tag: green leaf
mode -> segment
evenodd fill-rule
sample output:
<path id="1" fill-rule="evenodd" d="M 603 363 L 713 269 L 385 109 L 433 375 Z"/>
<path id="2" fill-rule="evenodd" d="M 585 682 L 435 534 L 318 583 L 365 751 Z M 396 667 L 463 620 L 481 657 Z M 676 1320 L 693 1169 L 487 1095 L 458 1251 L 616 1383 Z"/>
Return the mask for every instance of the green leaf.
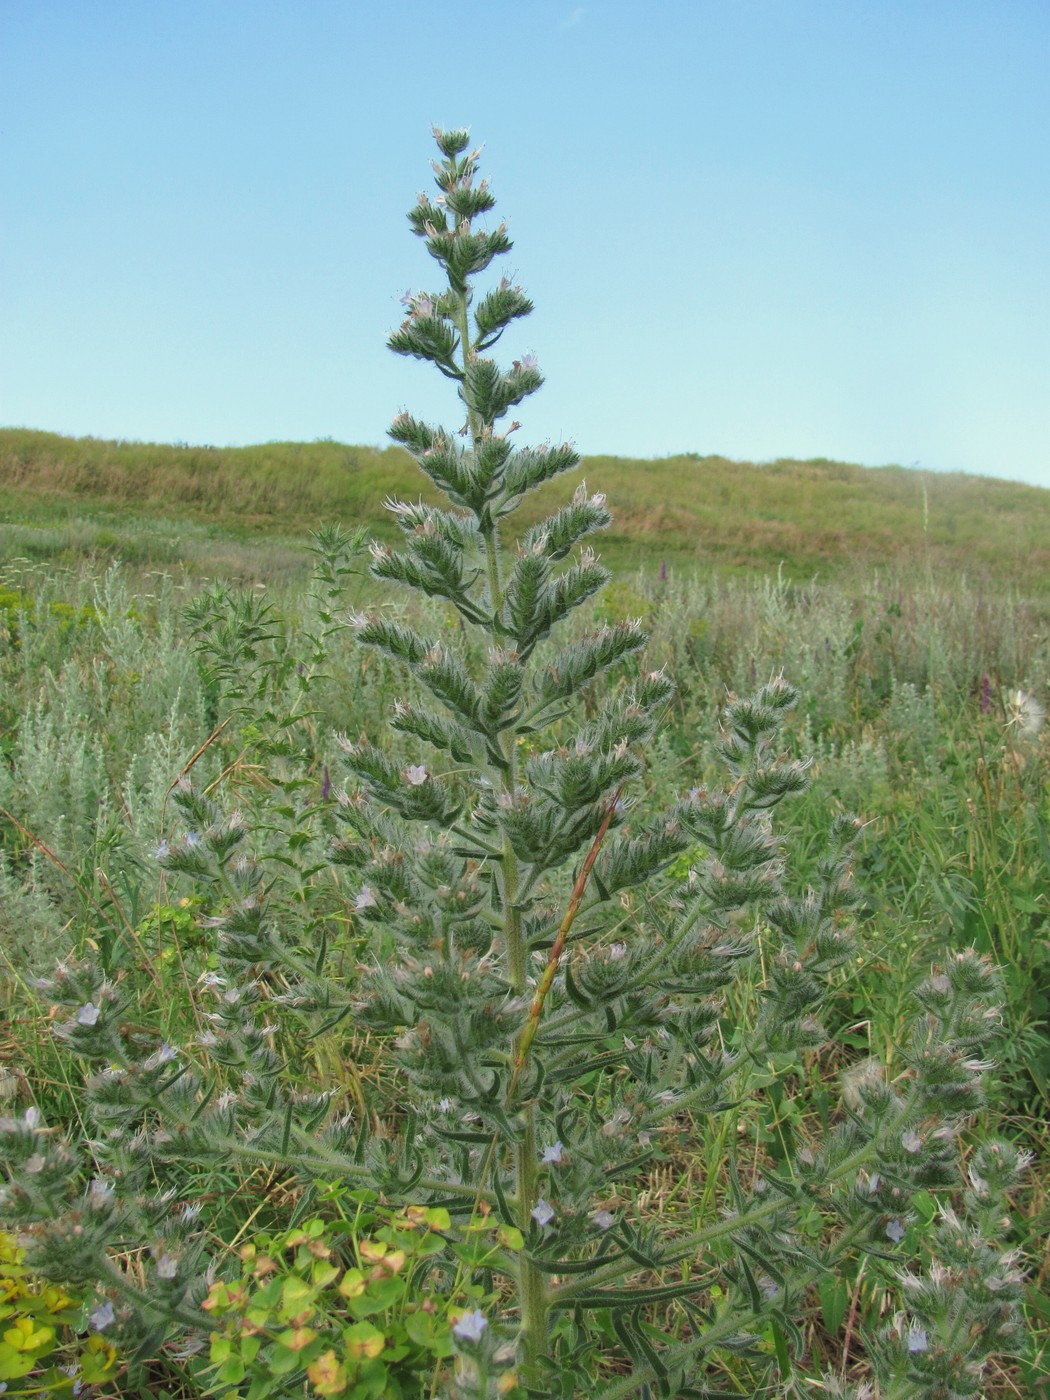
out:
<path id="1" fill-rule="evenodd" d="M 404 1282 L 398 1277 L 389 1277 L 370 1281 L 364 1293 L 348 1300 L 349 1311 L 358 1319 L 369 1317 L 396 1306 L 404 1296 L 405 1288 Z"/>
<path id="2" fill-rule="evenodd" d="M 524 1250 L 525 1241 L 522 1232 L 516 1227 L 502 1223 L 497 1229 L 496 1236 L 500 1245 L 515 1252 Z"/>
<path id="3" fill-rule="evenodd" d="M 37 1359 L 32 1353 L 28 1353 L 6 1342 L 0 1341 L 0 1380 L 6 1381 L 19 1378 L 27 1374 L 34 1369 Z"/>
<path id="4" fill-rule="evenodd" d="M 246 1368 L 240 1357 L 231 1355 L 218 1369 L 216 1377 L 222 1384 L 239 1385 L 246 1375 Z"/>

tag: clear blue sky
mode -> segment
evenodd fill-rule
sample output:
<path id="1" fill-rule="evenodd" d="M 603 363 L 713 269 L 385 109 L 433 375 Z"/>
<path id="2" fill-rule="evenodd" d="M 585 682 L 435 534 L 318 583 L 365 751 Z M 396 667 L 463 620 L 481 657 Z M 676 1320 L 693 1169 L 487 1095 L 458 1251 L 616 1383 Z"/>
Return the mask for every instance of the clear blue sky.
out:
<path id="1" fill-rule="evenodd" d="M 385 350 L 405 290 L 429 287 L 434 267 L 403 216 L 430 177 L 430 124 L 470 125 L 516 246 L 504 265 L 538 305 L 507 351 L 534 351 L 549 382 L 525 407 L 523 441 L 570 438 L 585 452 L 650 456 L 686 450 L 760 460 L 817 456 L 998 475 L 1050 486 L 1050 3 L 1032 0 L 499 0 L 0 0 L 0 423 L 108 437 L 221 444 L 327 437 L 376 444 L 399 409 L 458 426 L 453 391 L 434 371 Z"/>

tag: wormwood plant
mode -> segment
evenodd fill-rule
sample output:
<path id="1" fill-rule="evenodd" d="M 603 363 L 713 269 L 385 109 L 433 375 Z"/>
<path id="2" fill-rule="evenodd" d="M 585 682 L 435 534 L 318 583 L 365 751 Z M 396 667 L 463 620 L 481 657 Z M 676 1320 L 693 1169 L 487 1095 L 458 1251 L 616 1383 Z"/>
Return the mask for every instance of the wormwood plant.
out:
<path id="1" fill-rule="evenodd" d="M 174 1345 L 197 1382 L 228 1396 L 274 1394 L 256 1362 L 280 1354 L 287 1393 L 572 1397 L 834 1394 L 894 1398 L 980 1395 L 988 1356 L 1019 1346 L 1020 1271 L 1009 1248 L 1006 1197 L 1024 1163 L 1009 1143 L 971 1144 L 964 1173 L 960 1136 L 977 1106 L 996 1025 L 994 976 L 986 961 L 961 950 L 923 981 L 892 1061 L 847 1064 L 841 1102 L 828 1089 L 848 1050 L 829 1044 L 822 1023 L 843 966 L 856 955 L 849 818 L 836 822 L 810 887 L 798 889 L 773 815 L 807 780 L 778 737 L 797 696 L 779 677 L 725 709 L 720 740 L 725 786 L 693 789 L 663 810 L 646 811 L 642 759 L 673 698 L 672 680 L 639 664 L 645 632 L 628 618 L 567 638 L 568 622 L 608 578 L 587 541 L 611 522 L 604 499 L 581 488 L 547 520 L 515 532 L 512 521 L 524 496 L 577 464 L 570 446 L 514 447 L 508 413 L 543 382 L 531 354 L 503 369 L 489 352 L 532 304 L 506 277 L 481 296 L 474 280 L 511 247 L 505 228 L 480 227 L 495 203 L 464 131 L 438 132 L 437 198 L 421 195 L 409 221 L 446 278 L 442 290 L 410 294 L 392 349 L 434 364 L 458 392 L 465 422 L 452 433 L 400 414 L 392 429 L 447 504 L 388 502 L 403 533 L 402 548 L 373 547 L 374 578 L 438 600 L 454 623 L 431 634 L 383 606 L 353 616 L 358 641 L 405 667 L 406 685 L 381 742 L 345 739 L 348 783 L 320 789 L 288 772 L 295 744 L 273 741 L 278 808 L 229 809 L 185 780 L 171 794 L 184 828 L 157 852 L 161 867 L 200 886 L 214 955 L 190 1002 L 200 1030 L 174 1046 L 134 1015 L 126 975 L 70 963 L 43 988 L 60 1041 L 86 1067 L 83 1124 L 46 1125 L 35 1108 L 0 1123 L 9 1179 L 2 1214 L 40 1276 L 97 1288 L 96 1317 L 140 1363 Z M 276 1293 L 249 1294 L 229 1248 L 254 1226 L 275 1234 L 324 1215 L 334 1189 L 425 1219 L 445 1245 L 399 1297 L 397 1324 L 454 1306 L 449 1364 L 437 1333 L 414 1341 L 437 1359 L 426 1378 L 373 1319 L 369 1346 L 405 1364 L 379 1381 L 354 1379 L 364 1332 L 319 1295 L 360 1266 L 359 1253 L 316 1235 L 323 1283 L 302 1260 L 319 1326 L 302 1324 L 302 1368 L 287 1360 L 299 1323 Z M 235 676 L 265 642 L 258 619 L 216 601 L 200 612 L 239 706 L 253 703 Z M 351 1113 L 315 1052 L 353 1026 L 385 1047 L 373 1078 L 356 1083 Z M 692 1184 L 696 1200 L 676 1215 L 654 1207 L 653 1182 L 669 1171 Z M 841 1285 L 866 1331 L 840 1358 Z M 348 541 L 331 537 L 323 570 L 334 593 Z M 260 1178 L 280 1190 L 238 1215 L 236 1204 Z M 261 688 L 258 718 L 285 734 L 284 718 Z M 218 1374 L 193 1359 L 207 1330 Z M 349 934 L 332 897 L 334 869 L 352 924 Z M 327 822 L 338 822 L 327 861 L 317 855 Z M 828 1336 L 813 1341 L 817 1297 Z M 483 1231 L 483 1258 L 465 1245 Z"/>

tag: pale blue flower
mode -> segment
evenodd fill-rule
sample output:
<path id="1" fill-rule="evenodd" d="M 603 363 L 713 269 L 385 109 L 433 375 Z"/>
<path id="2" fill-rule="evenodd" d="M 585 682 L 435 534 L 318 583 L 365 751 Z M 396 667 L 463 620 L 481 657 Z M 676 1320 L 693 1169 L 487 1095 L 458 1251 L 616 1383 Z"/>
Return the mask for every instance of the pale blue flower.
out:
<path id="1" fill-rule="evenodd" d="M 885 1228 L 885 1233 L 888 1238 L 895 1243 L 899 1243 L 903 1239 L 906 1232 L 903 1224 L 900 1220 L 894 1219 L 889 1222 Z"/>
<path id="2" fill-rule="evenodd" d="M 92 1328 L 97 1331 L 101 1331 L 113 1323 L 115 1316 L 113 1304 L 108 1300 L 99 1305 L 89 1314 L 88 1321 Z"/>
<path id="3" fill-rule="evenodd" d="M 928 1348 L 928 1338 L 926 1330 L 913 1323 L 907 1337 L 907 1345 L 909 1353 L 918 1353 L 925 1352 Z"/>
<path id="4" fill-rule="evenodd" d="M 556 1164 L 562 1162 L 564 1150 L 563 1145 L 560 1141 L 556 1141 L 553 1145 L 544 1149 L 541 1159 L 544 1164 Z"/>
<path id="5" fill-rule="evenodd" d="M 87 1027 L 95 1026 L 101 1010 L 93 1004 L 89 1002 L 79 1008 L 76 1017 L 77 1024 Z"/>
<path id="6" fill-rule="evenodd" d="M 453 1333 L 463 1341 L 479 1342 L 488 1324 L 485 1315 L 478 1309 L 463 1315 L 453 1327 Z"/>
<path id="7" fill-rule="evenodd" d="M 531 1216 L 542 1226 L 546 1226 L 554 1218 L 555 1214 L 554 1209 L 549 1202 L 541 1198 L 531 1212 Z"/>

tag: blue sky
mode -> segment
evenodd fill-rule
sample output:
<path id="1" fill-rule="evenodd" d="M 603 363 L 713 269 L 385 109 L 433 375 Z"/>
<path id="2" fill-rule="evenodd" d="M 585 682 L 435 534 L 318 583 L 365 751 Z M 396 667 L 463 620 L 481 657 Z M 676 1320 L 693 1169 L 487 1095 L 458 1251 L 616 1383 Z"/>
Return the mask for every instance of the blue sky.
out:
<path id="1" fill-rule="evenodd" d="M 455 396 L 436 372 L 385 350 L 403 292 L 430 287 L 434 267 L 403 216 L 430 178 L 430 123 L 470 126 L 516 246 L 504 266 L 537 303 L 508 352 L 534 351 L 549 382 L 525 407 L 523 441 L 571 438 L 583 452 L 646 456 L 691 451 L 758 460 L 818 456 L 996 475 L 1050 486 L 1050 7 L 1045 0 L 608 0 L 444 0 L 0 0 L 0 423 L 107 437 L 220 444 L 328 437 L 377 444 L 400 408 L 457 426 Z"/>

